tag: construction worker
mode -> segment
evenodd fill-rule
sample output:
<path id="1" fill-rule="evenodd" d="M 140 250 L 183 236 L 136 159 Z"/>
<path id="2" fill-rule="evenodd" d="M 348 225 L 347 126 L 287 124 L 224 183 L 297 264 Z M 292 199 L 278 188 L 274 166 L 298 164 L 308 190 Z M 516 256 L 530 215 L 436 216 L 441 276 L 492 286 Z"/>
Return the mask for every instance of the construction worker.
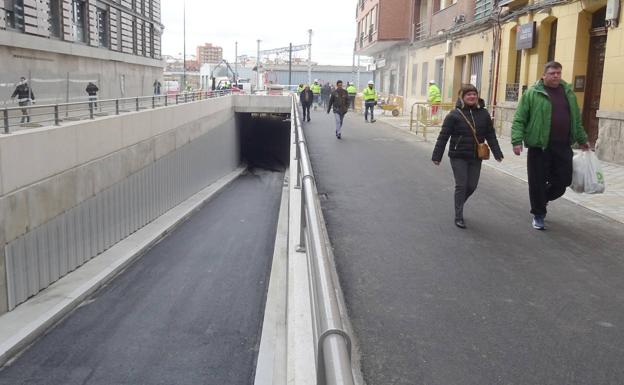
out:
<path id="1" fill-rule="evenodd" d="M 374 87 L 374 81 L 370 80 L 367 87 L 363 91 L 363 96 L 365 103 L 365 121 L 368 122 L 368 112 L 370 108 L 371 119 L 370 122 L 373 123 L 377 120 L 374 119 L 374 108 L 377 103 L 378 96 Z"/>
<path id="2" fill-rule="evenodd" d="M 346 90 L 347 90 L 349 97 L 350 102 L 350 106 L 352 110 L 355 110 L 354 103 L 355 105 L 355 100 L 357 92 L 357 90 L 353 83 L 348 83 Z"/>
<path id="3" fill-rule="evenodd" d="M 318 106 L 319 102 L 319 99 L 321 91 L 321 87 L 318 81 L 318 79 L 315 79 L 313 85 L 310 87 L 314 97 L 314 110 L 316 110 Z"/>
<path id="4" fill-rule="evenodd" d="M 433 79 L 429 81 L 428 100 L 431 105 L 431 111 L 432 119 L 437 120 L 437 115 L 440 103 L 441 103 L 441 93 L 440 89 L 436 83 Z"/>
<path id="5" fill-rule="evenodd" d="M 304 89 L 305 88 L 303 84 L 299 84 L 296 93 L 297 91 L 297 93 L 299 96 Z"/>

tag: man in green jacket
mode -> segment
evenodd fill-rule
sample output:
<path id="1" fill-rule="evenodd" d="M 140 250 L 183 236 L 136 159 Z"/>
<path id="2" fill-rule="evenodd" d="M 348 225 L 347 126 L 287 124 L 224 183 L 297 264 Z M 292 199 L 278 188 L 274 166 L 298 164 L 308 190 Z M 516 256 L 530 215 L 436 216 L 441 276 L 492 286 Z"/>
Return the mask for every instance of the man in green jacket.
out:
<path id="1" fill-rule="evenodd" d="M 580 112 L 576 97 L 570 85 L 561 79 L 562 66 L 559 62 L 546 62 L 541 80 L 527 90 L 519 101 L 512 125 L 511 140 L 515 154 L 520 155 L 523 149 L 523 143 L 528 148 L 527 165 L 530 203 L 533 216 L 532 227 L 539 230 L 545 230 L 544 221 L 547 203 L 561 197 L 572 180 L 572 163 L 573 153 L 570 145 L 577 142 L 583 151 L 588 151 L 587 136 L 581 122 Z"/>

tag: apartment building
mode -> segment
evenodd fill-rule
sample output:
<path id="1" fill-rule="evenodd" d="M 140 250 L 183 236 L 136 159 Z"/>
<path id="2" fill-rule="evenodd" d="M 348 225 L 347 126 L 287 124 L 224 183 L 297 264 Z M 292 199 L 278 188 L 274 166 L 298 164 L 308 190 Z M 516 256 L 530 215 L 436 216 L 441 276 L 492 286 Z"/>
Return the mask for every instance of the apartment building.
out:
<path id="1" fill-rule="evenodd" d="M 223 58 L 223 47 L 214 46 L 210 43 L 206 43 L 202 46 L 197 46 L 197 52 L 196 59 L 200 67 L 202 64 L 211 63 L 219 63 Z"/>
<path id="2" fill-rule="evenodd" d="M 161 36 L 163 29 L 160 12 L 160 0 L 2 0 L 0 4 L 0 56 L 3 70 L 0 76 L 0 101 L 5 100 L 13 85 L 21 75 L 27 78 L 39 100 L 55 101 L 76 100 L 84 96 L 84 88 L 89 81 L 95 82 L 100 89 L 100 97 L 115 97 L 151 94 L 154 80 L 162 78 L 163 65 L 161 59 Z"/>

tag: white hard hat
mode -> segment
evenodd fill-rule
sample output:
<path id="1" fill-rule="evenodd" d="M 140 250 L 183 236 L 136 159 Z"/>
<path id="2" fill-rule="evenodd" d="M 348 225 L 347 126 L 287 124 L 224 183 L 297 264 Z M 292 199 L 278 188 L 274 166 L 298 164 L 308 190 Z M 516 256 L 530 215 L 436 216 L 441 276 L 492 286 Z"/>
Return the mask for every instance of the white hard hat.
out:
<path id="1" fill-rule="evenodd" d="M 368 85 L 374 85 L 374 84 L 373 80 L 369 80 L 368 83 Z"/>
<path id="2" fill-rule="evenodd" d="M 433 84 L 437 82 L 433 79 L 432 79 L 428 82 L 431 84 Z"/>
<path id="3" fill-rule="evenodd" d="M 314 79 L 314 82 L 318 82 L 318 79 Z"/>

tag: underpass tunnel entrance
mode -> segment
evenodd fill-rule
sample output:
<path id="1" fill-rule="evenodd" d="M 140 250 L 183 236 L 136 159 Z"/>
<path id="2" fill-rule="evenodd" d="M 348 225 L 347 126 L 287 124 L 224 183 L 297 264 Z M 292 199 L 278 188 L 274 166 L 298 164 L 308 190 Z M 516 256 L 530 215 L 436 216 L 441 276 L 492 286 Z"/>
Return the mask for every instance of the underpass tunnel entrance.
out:
<path id="1" fill-rule="evenodd" d="M 242 159 L 248 166 L 251 170 L 257 168 L 276 171 L 283 171 L 289 166 L 290 136 L 290 114 L 245 113 L 236 113 L 237 126 L 240 133 L 240 150 Z"/>

